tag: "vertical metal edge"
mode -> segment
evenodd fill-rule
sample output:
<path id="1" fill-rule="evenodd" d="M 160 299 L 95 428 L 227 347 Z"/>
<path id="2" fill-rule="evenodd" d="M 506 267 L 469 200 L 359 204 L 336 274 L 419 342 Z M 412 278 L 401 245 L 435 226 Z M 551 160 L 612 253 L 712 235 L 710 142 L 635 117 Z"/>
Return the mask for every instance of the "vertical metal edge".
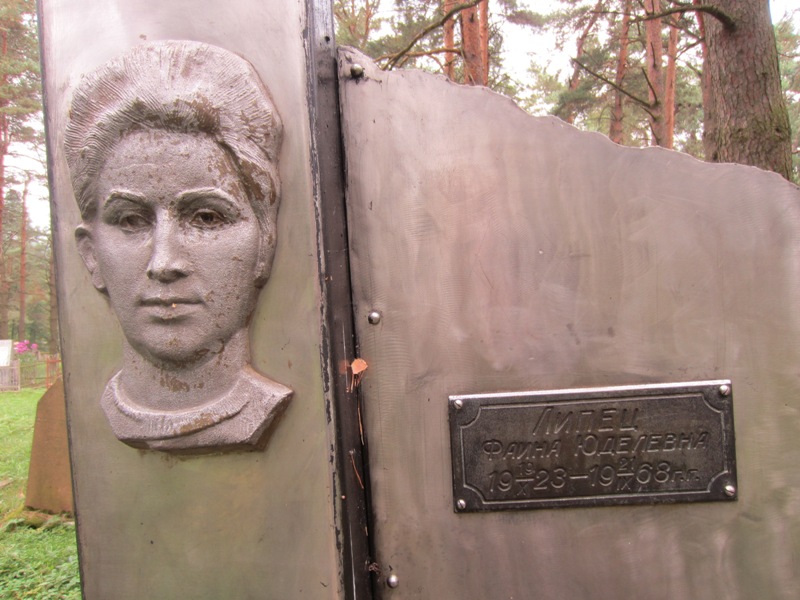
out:
<path id="1" fill-rule="evenodd" d="M 728 398 L 729 406 L 727 416 L 723 425 L 723 430 L 726 436 L 726 451 L 727 455 L 730 459 L 730 477 L 735 487 L 735 492 L 730 498 L 730 500 L 738 500 L 739 496 L 739 485 L 737 465 L 736 445 L 734 405 L 734 389 L 731 381 L 727 379 L 726 383 L 730 390 Z"/>
<path id="2" fill-rule="evenodd" d="M 334 514 L 344 597 L 349 600 L 366 600 L 373 597 L 369 566 L 371 562 L 369 532 L 368 477 L 359 418 L 359 397 L 356 391 L 348 389 L 348 373 L 346 367 L 356 356 L 356 348 L 348 250 L 344 173 L 332 0 L 306 0 L 306 19 L 307 86 L 311 139 L 310 150 L 317 234 L 320 286 L 322 294 L 321 313 L 322 335 L 321 356 L 327 419 L 334 433 L 330 459 L 333 466 Z"/>
<path id="3" fill-rule="evenodd" d="M 458 418 L 458 411 L 453 397 L 451 396 L 448 401 L 448 421 L 450 442 L 451 458 L 452 486 L 452 490 L 453 496 L 452 501 L 453 511 L 456 513 L 460 512 L 457 503 L 460 496 L 460 491 L 463 486 L 463 466 L 462 445 L 460 442 L 460 432 L 461 428 Z M 459 443 L 455 443 L 458 438 Z"/>
<path id="4" fill-rule="evenodd" d="M 81 583 L 81 598 L 86 599 L 83 583 L 85 579 L 83 553 L 80 535 L 81 528 L 79 525 L 81 517 L 75 484 L 74 470 L 72 430 L 70 425 L 69 396 L 68 382 L 69 378 L 68 358 L 63 354 L 64 342 L 61 331 L 60 323 L 65 322 L 65 303 L 60 301 L 65 295 L 60 273 L 63 273 L 60 246 L 56 241 L 59 232 L 58 213 L 56 209 L 54 196 L 55 182 L 53 158 L 55 154 L 53 135 L 49 123 L 49 98 L 47 88 L 47 72 L 45 38 L 44 0 L 36 0 L 37 28 L 40 57 L 42 104 L 46 152 L 46 163 L 50 208 L 51 243 L 55 267 L 54 271 L 59 323 L 59 344 L 62 351 L 62 383 L 64 387 L 64 394 L 71 487 L 72 494 L 79 572 Z"/>

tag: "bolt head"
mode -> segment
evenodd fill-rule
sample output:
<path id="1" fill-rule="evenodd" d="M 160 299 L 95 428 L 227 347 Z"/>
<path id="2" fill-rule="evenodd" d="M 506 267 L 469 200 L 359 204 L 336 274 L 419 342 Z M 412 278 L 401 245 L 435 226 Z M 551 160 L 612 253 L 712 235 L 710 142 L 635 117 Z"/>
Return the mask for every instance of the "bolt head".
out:
<path id="1" fill-rule="evenodd" d="M 397 575 L 396 574 L 392 574 L 387 577 L 386 582 L 388 587 L 393 589 L 398 587 L 399 583 L 399 579 Z"/>
<path id="2" fill-rule="evenodd" d="M 368 322 L 373 325 L 376 325 L 380 323 L 381 319 L 381 313 L 377 311 L 371 311 L 368 316 Z"/>
<path id="3" fill-rule="evenodd" d="M 459 410 L 463 408 L 463 401 L 460 399 L 456 399 L 453 403 L 454 407 Z"/>
<path id="4" fill-rule="evenodd" d="M 466 507 L 467 505 L 465 500 L 463 499 L 459 499 L 456 504 L 459 509 L 462 510 L 466 509 Z"/>
<path id="5" fill-rule="evenodd" d="M 356 79 L 363 77 L 364 73 L 364 67 L 358 64 L 353 64 L 350 69 L 350 73 L 353 78 Z"/>
<path id="6" fill-rule="evenodd" d="M 729 395 L 731 391 L 730 385 L 724 384 L 719 387 L 719 392 L 721 396 L 725 397 Z"/>

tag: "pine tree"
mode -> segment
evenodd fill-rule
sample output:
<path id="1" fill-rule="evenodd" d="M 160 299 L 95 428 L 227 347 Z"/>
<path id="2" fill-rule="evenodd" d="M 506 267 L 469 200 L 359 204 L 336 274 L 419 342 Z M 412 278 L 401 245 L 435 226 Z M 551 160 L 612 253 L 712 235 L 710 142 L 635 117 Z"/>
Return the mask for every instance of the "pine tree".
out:
<path id="1" fill-rule="evenodd" d="M 707 159 L 716 162 L 734 162 L 752 165 L 777 172 L 791 181 L 791 134 L 789 118 L 781 86 L 777 48 L 767 0 L 707 0 L 706 4 L 720 13 L 705 19 L 707 53 L 704 66 L 708 88 L 707 103 L 704 107 L 705 120 L 704 141 Z"/>
<path id="2" fill-rule="evenodd" d="M 41 122 L 41 86 L 35 8 L 34 0 L 5 0 L 0 7 L 0 237 L 4 234 L 3 207 L 9 182 L 8 158 L 15 144 L 31 141 L 40 134 L 33 125 L 34 120 Z M 8 274 L 9 266 L 0 247 L 0 338 L 8 338 Z"/>

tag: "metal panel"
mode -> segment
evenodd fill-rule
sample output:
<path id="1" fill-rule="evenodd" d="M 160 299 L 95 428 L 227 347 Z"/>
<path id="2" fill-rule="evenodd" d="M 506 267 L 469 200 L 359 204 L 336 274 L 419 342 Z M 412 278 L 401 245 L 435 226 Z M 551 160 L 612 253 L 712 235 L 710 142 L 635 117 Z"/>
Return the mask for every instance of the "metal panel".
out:
<path id="1" fill-rule="evenodd" d="M 321 330 L 315 199 L 312 181 L 304 28 L 304 2 L 234 0 L 224 5 L 208 0 L 94 2 L 90 0 L 53 0 L 40 3 L 46 84 L 53 212 L 70 434 L 83 582 L 87 599 L 198 598 L 337 598 L 343 596 L 337 557 L 331 464 L 332 453 L 320 360 Z M 264 452 L 182 457 L 129 448 L 114 438 L 98 402 L 106 382 L 120 366 L 121 335 L 110 309 L 93 288 L 74 248 L 73 232 L 79 219 L 71 191 L 62 149 L 65 120 L 72 89 L 81 75 L 142 40 L 187 39 L 207 42 L 237 52 L 253 64 L 270 91 L 286 126 L 280 161 L 283 196 L 279 220 L 278 247 L 269 284 L 263 291 L 251 323 L 253 365 L 261 371 L 290 386 L 296 393 Z"/>
<path id="2" fill-rule="evenodd" d="M 800 444 L 800 310 L 800 191 L 776 175 L 741 166 L 705 164 L 675 152 L 617 147 L 602 135 L 581 132 L 553 118 L 531 118 L 507 100 L 483 89 L 462 87 L 420 72 L 382 72 L 357 53 L 343 52 L 340 64 L 355 313 L 361 355 L 369 366 L 361 382 L 369 447 L 376 548 L 382 583 L 392 575 L 396 588 L 382 587 L 384 598 L 793 598 L 800 587 L 800 472 L 796 466 Z M 730 378 L 736 391 L 735 404 L 739 500 L 734 502 L 455 514 L 453 510 L 447 408 L 450 395 L 708 380 Z M 353 62 L 365 67 L 360 78 L 351 75 Z"/>

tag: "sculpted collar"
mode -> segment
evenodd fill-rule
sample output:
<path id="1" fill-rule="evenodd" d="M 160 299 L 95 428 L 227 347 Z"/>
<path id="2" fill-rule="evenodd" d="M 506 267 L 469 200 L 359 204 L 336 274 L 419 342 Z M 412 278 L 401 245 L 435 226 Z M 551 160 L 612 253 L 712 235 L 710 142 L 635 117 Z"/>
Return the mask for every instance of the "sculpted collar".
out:
<path id="1" fill-rule="evenodd" d="M 119 439 L 132 446 L 165 449 L 188 449 L 213 445 L 234 446 L 240 445 L 251 446 L 255 443 L 272 420 L 287 404 L 292 392 L 289 388 L 260 375 L 247 366 L 241 371 L 234 386 L 226 393 L 217 399 L 205 405 L 184 411 L 155 411 L 139 406 L 126 395 L 122 389 L 119 372 L 109 381 L 101 399 L 101 405 L 115 434 Z"/>

